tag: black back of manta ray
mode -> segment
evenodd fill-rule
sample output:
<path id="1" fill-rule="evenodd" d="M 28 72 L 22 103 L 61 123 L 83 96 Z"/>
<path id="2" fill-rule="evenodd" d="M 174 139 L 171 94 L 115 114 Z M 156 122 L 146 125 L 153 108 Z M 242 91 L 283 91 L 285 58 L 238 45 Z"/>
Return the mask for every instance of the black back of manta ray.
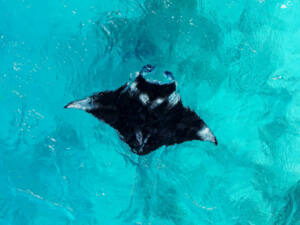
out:
<path id="1" fill-rule="evenodd" d="M 133 152 L 139 155 L 145 155 L 155 150 L 164 145 L 171 145 L 193 140 L 211 141 L 217 145 L 217 140 L 205 123 L 196 113 L 183 105 L 179 95 L 176 91 L 176 83 L 174 82 L 163 84 L 147 81 L 143 76 L 142 70 L 133 82 L 124 85 L 114 91 L 108 91 L 100 92 L 87 98 L 69 103 L 65 108 L 75 108 L 82 109 L 108 124 L 118 131 L 122 140 L 128 144 Z M 153 67 L 147 65 L 150 72 Z"/>

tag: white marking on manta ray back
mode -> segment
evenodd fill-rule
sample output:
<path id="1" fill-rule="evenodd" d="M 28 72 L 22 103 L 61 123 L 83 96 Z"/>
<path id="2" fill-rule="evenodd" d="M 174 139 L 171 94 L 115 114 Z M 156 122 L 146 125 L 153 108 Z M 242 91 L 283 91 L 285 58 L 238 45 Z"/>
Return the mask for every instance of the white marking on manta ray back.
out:
<path id="1" fill-rule="evenodd" d="M 145 105 L 149 103 L 149 96 L 147 94 L 143 93 L 139 95 L 139 98 L 141 102 Z"/>
<path id="2" fill-rule="evenodd" d="M 130 90 L 134 92 L 136 92 L 138 90 L 137 87 L 137 82 L 133 82 L 130 86 Z"/>
<path id="3" fill-rule="evenodd" d="M 170 105 L 174 106 L 175 105 L 180 101 L 180 95 L 174 91 L 170 96 L 169 94 L 168 100 Z"/>
<path id="4" fill-rule="evenodd" d="M 161 98 L 158 98 L 152 102 L 151 107 L 152 109 L 163 103 L 165 99 Z"/>
<path id="5" fill-rule="evenodd" d="M 208 127 L 205 127 L 203 128 L 197 132 L 197 135 L 205 141 L 213 141 L 214 143 L 215 138 L 211 131 Z"/>
<path id="6" fill-rule="evenodd" d="M 158 105 L 162 103 L 163 103 L 164 99 L 160 98 L 156 98 L 158 99 L 154 100 L 154 103 L 158 104 Z"/>

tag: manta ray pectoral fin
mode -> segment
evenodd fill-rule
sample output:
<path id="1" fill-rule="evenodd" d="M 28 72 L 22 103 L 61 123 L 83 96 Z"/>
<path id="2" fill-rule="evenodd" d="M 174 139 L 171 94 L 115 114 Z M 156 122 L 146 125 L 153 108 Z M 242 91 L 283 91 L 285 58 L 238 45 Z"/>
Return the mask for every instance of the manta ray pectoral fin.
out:
<path id="1" fill-rule="evenodd" d="M 217 139 L 216 138 L 209 128 L 205 125 L 201 128 L 201 129 L 197 131 L 197 136 L 198 136 L 200 140 L 204 141 L 208 141 L 214 143 L 216 145 L 218 145 Z"/>
<path id="2" fill-rule="evenodd" d="M 63 107 L 66 108 L 71 108 L 80 109 L 86 111 L 88 111 L 93 109 L 97 106 L 94 103 L 92 98 L 90 97 L 87 98 L 71 102 L 65 106 Z"/>

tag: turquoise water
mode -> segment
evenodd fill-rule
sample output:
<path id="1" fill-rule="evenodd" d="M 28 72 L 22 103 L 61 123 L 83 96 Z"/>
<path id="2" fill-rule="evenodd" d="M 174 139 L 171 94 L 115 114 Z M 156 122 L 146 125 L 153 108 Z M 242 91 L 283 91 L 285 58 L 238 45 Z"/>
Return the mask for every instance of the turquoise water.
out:
<path id="1" fill-rule="evenodd" d="M 112 224 L 173 225 L 300 225 L 300 97 L 300 2 L 296 0 L 144 0 L 53 0 L 49 1 L 27 0 L 0 0 L 0 213 L 0 225 L 108 225 Z M 62 109 L 66 103 L 102 90 L 115 89 L 128 80 L 131 72 L 139 70 L 146 62 L 174 72 L 183 102 L 194 110 L 207 122 L 218 138 L 219 146 L 196 141 L 161 149 L 141 158 L 130 152 L 128 146 L 121 142 L 113 129 L 84 112 Z"/>

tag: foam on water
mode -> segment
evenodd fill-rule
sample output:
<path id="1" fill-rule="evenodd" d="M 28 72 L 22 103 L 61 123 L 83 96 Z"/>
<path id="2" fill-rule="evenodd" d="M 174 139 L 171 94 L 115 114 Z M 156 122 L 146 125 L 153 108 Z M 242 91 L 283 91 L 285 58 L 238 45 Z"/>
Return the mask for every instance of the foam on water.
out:
<path id="1" fill-rule="evenodd" d="M 299 138 L 300 114 L 300 43 L 299 1 L 277 0 L 255 0 L 251 1 L 167 0 L 123 1 L 93 0 L 79 1 L 0 0 L 0 181 L 0 224 L 22 225 L 99 224 L 237 224 L 300 224 L 299 184 L 300 176 Z M 195 141 L 164 148 L 140 158 L 132 154 L 113 129 L 89 115 L 78 110 L 64 110 L 62 106 L 75 99 L 81 99 L 97 91 L 115 89 L 129 80 L 129 75 L 149 63 L 155 65 L 158 69 L 172 71 L 177 83 L 183 103 L 197 112 L 209 125 L 218 139 L 218 147 L 208 143 Z"/>

